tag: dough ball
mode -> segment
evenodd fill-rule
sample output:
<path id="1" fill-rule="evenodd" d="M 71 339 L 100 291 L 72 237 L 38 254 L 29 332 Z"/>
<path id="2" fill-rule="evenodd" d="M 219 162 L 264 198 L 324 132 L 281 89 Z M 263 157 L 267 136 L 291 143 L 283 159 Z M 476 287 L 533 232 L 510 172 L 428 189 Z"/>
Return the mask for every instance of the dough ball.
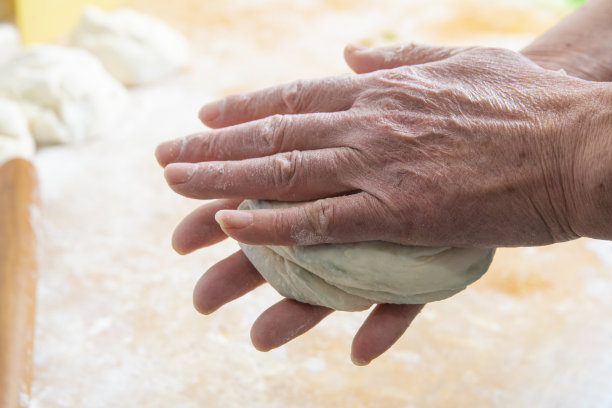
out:
<path id="1" fill-rule="evenodd" d="M 13 100 L 19 103 L 25 113 L 32 135 L 37 143 L 42 145 L 78 141 L 98 135 L 124 105 L 127 95 L 124 87 L 108 74 L 99 61 L 93 56 L 83 50 L 52 45 L 37 45 L 23 50 L 0 68 L 0 96 Z"/>
<path id="2" fill-rule="evenodd" d="M 17 157 L 29 159 L 33 157 L 35 150 L 35 144 L 29 131 L 26 117 L 20 106 L 14 102 L 0 97 L 0 165 L 9 160 Z"/>
<path id="3" fill-rule="evenodd" d="M 338 310 L 353 311 L 364 310 L 376 303 L 419 304 L 440 300 L 458 293 L 484 274 L 492 261 L 494 249 L 439 248 L 408 246 L 379 241 L 342 244 L 325 244 L 309 246 L 256 246 L 240 244 L 243 251 L 259 272 L 281 295 L 306 303 L 325 306 Z M 242 203 L 239 209 L 279 208 L 297 204 L 249 200 Z"/>
<path id="4" fill-rule="evenodd" d="M 20 37 L 18 32 L 15 26 L 11 24 L 1 23 L 0 26 L 0 66 L 5 62 L 11 58 L 19 51 L 20 47 Z"/>
<path id="5" fill-rule="evenodd" d="M 189 58 L 189 45 L 184 37 L 159 19 L 129 9 L 119 9 L 108 13 L 91 6 L 84 8 L 79 25 L 71 37 L 72 44 L 85 49 L 97 56 L 111 74 L 125 85 L 138 85 L 157 80 L 171 73 L 187 63 Z"/>

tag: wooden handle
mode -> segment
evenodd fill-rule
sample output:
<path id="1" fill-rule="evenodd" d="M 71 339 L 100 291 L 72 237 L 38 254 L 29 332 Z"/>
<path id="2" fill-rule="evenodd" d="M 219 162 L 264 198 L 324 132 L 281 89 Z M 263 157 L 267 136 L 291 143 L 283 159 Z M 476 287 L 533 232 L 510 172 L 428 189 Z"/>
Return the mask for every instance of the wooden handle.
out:
<path id="1" fill-rule="evenodd" d="M 37 269 L 35 239 L 32 217 L 38 209 L 39 203 L 36 172 L 31 163 L 22 159 L 13 159 L 0 167 L 0 407 L 5 408 L 28 407 L 32 370 L 32 348 L 34 327 Z"/>

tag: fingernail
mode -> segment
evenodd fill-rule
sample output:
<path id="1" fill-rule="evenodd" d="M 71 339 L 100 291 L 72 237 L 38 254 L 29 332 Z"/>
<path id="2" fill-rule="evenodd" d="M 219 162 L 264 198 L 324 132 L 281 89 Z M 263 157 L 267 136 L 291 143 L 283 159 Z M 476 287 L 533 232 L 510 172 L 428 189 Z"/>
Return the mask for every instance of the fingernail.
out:
<path id="1" fill-rule="evenodd" d="M 347 51 L 349 52 L 362 51 L 367 49 L 368 47 L 365 46 L 360 44 L 352 43 L 346 46 Z"/>
<path id="2" fill-rule="evenodd" d="M 211 122 L 215 120 L 219 115 L 219 102 L 212 102 L 205 105 L 200 109 L 199 113 L 199 117 L 202 122 Z"/>
<path id="3" fill-rule="evenodd" d="M 178 139 L 171 141 L 165 142 L 159 145 L 156 150 L 155 153 L 158 163 L 163 167 L 172 162 L 176 160 L 179 156 L 182 149 L 183 143 L 183 139 Z"/>
<path id="4" fill-rule="evenodd" d="M 371 362 L 365 360 L 357 359 L 355 356 L 351 355 L 351 359 L 354 365 L 359 366 L 365 366 L 369 364 Z"/>
<path id="5" fill-rule="evenodd" d="M 251 213 L 246 211 L 234 210 L 219 210 L 215 215 L 215 219 L 222 229 L 240 229 L 245 228 L 251 225 L 253 221 L 253 217 Z"/>
<path id="6" fill-rule="evenodd" d="M 197 168 L 197 164 L 181 163 L 173 163 L 165 167 L 164 175 L 166 179 L 169 184 L 182 184 L 186 183 L 191 179 Z"/>

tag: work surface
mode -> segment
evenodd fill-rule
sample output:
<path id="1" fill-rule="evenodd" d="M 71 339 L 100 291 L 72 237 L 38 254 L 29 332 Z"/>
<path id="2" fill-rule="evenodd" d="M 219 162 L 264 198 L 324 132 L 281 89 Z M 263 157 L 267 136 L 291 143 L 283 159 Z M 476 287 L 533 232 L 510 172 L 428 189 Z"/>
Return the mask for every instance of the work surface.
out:
<path id="1" fill-rule="evenodd" d="M 161 16 L 188 35 L 194 46 L 194 60 L 190 70 L 156 85 L 131 90 L 132 106 L 103 138 L 86 144 L 43 149 L 36 159 L 44 201 L 39 239 L 40 267 L 32 407 L 477 407 L 611 407 L 610 379 L 612 372 L 612 245 L 584 240 L 550 247 L 500 250 L 486 277 L 452 299 L 428 305 L 394 348 L 367 367 L 354 367 L 349 360 L 350 341 L 366 314 L 335 313 L 306 335 L 280 349 L 265 354 L 255 351 L 249 341 L 249 327 L 260 312 L 280 298 L 271 288 L 263 287 L 209 316 L 199 315 L 191 306 L 192 287 L 205 269 L 238 248 L 229 241 L 182 258 L 170 249 L 171 231 L 181 218 L 200 203 L 176 196 L 166 185 L 152 154 L 157 143 L 202 129 L 195 116 L 200 105 L 219 96 L 299 78 L 349 72 L 342 62 L 342 48 L 346 42 L 384 43 L 410 41 L 460 44 L 473 43 L 507 46 L 518 49 L 568 11 L 543 2 L 438 0 L 427 2 L 405 1 L 188 1 L 138 1 L 134 7 Z"/>

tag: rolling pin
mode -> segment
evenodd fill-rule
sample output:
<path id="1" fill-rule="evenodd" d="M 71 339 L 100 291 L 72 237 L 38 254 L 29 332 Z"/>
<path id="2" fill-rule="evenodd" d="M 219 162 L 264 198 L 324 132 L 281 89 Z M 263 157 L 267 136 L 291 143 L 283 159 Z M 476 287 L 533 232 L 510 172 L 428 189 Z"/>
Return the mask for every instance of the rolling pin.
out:
<path id="1" fill-rule="evenodd" d="M 0 167 L 0 407 L 5 408 L 28 407 L 32 374 L 32 350 L 34 327 L 37 269 L 37 263 L 34 227 L 32 217 L 39 209 L 38 183 L 35 169 L 29 161 L 22 159 L 12 159 Z"/>

